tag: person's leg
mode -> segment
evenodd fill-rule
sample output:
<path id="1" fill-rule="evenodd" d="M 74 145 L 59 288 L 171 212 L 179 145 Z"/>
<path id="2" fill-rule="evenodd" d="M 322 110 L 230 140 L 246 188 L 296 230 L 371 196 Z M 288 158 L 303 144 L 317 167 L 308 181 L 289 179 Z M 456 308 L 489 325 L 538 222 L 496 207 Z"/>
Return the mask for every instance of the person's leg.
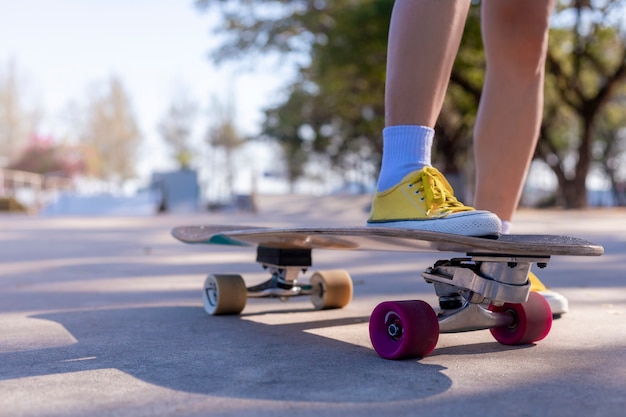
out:
<path id="1" fill-rule="evenodd" d="M 503 221 L 510 222 L 518 204 L 526 176 L 537 142 L 543 109 L 543 98 L 545 57 L 547 46 L 550 15 L 554 5 L 554 0 L 483 0 L 482 5 L 482 23 L 483 39 L 487 62 L 486 78 L 475 128 L 474 149 L 476 161 L 476 183 L 475 206 L 482 210 L 488 210 L 498 215 Z"/>
<path id="2" fill-rule="evenodd" d="M 475 152 L 477 171 L 476 196 L 475 204 L 477 208 L 495 212 L 503 221 L 503 233 L 508 228 L 518 204 L 530 162 L 537 142 L 543 109 L 544 70 L 549 28 L 549 18 L 554 5 L 554 0 L 483 0 L 482 11 L 483 40 L 487 59 L 487 73 L 475 130 Z M 543 295 L 549 303 L 554 315 L 558 316 L 568 311 L 568 303 L 565 297 L 546 288 L 532 272 L 529 276 L 532 285 L 531 289 Z"/>
<path id="3" fill-rule="evenodd" d="M 433 129 L 442 106 L 449 80 L 450 73 L 458 50 L 469 6 L 469 0 L 397 0 L 394 5 L 389 32 L 385 97 L 386 127 L 383 132 L 384 146 L 382 165 L 377 188 L 380 192 L 390 188 L 399 182 L 410 172 L 430 165 L 430 154 L 434 133 Z"/>
<path id="4" fill-rule="evenodd" d="M 493 214 L 474 210 L 457 201 L 449 184 L 439 172 L 430 166 L 430 151 L 434 133 L 433 128 L 442 106 L 452 67 L 460 42 L 470 0 L 396 0 L 390 27 L 385 100 L 386 110 L 386 127 L 383 133 L 383 154 L 381 171 L 368 225 L 373 226 L 405 227 L 472 235 L 497 234 L 500 229 L 500 220 Z"/>
<path id="5" fill-rule="evenodd" d="M 397 0 L 394 5 L 389 34 L 385 98 L 386 126 L 409 125 L 420 125 L 433 128 L 441 110 L 452 68 L 459 46 L 470 3 L 470 0 Z"/>

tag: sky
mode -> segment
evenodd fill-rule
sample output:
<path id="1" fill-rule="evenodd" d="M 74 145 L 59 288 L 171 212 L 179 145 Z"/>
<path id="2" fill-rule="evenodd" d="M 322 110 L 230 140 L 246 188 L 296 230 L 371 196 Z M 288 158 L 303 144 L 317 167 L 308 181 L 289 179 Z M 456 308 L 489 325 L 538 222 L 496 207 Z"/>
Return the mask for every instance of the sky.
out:
<path id="1" fill-rule="evenodd" d="M 139 174 L 148 175 L 153 170 L 172 169 L 173 163 L 158 133 L 156 126 L 165 113 L 176 91 L 184 88 L 206 110 L 213 97 L 225 105 L 230 103 L 234 106 L 237 125 L 243 134 L 255 135 L 262 120 L 262 108 L 274 104 L 280 89 L 293 73 L 293 68 L 278 67 L 275 62 L 258 62 L 251 71 L 249 64 L 233 63 L 217 67 L 210 62 L 207 54 L 219 43 L 210 30 L 217 18 L 217 14 L 197 11 L 191 0 L 0 0 L 0 71 L 11 61 L 16 67 L 29 101 L 36 104 L 44 112 L 40 131 L 43 135 L 61 136 L 67 127 L 67 109 L 70 103 L 84 103 L 90 86 L 104 82 L 114 75 L 121 79 L 130 97 L 134 112 L 144 138 Z"/>

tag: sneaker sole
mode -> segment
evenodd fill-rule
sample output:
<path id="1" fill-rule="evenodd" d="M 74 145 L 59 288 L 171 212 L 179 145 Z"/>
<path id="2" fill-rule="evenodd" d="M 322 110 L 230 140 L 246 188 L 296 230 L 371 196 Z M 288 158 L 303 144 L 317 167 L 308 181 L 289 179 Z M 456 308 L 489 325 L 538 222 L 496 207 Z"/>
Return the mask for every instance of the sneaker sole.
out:
<path id="1" fill-rule="evenodd" d="M 469 212 L 455 213 L 443 218 L 427 220 L 404 220 L 380 222 L 367 222 L 367 226 L 372 227 L 380 227 L 401 228 L 444 233 L 468 236 L 496 236 L 500 235 L 501 225 L 500 219 L 492 213 L 485 211 L 471 211 Z"/>

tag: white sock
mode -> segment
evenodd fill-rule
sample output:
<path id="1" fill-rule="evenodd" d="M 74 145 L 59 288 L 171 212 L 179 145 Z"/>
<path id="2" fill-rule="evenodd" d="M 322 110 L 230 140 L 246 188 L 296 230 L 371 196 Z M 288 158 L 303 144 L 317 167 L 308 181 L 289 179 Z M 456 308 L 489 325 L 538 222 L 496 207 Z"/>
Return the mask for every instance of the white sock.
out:
<path id="1" fill-rule="evenodd" d="M 509 234 L 511 233 L 512 223 L 511 221 L 501 221 L 502 226 L 501 227 L 501 234 Z"/>
<path id="2" fill-rule="evenodd" d="M 430 127 L 415 125 L 401 125 L 388 127 L 383 130 L 383 152 L 381 168 L 377 187 L 378 191 L 384 191 L 396 185 L 409 173 L 431 165 L 431 151 L 434 135 L 434 130 Z"/>

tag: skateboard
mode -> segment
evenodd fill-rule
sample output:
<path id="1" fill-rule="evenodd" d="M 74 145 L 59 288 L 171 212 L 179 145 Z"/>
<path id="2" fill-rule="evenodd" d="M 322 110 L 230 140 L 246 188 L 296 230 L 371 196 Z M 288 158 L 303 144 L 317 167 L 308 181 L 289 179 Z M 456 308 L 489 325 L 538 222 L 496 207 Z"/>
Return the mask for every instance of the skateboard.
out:
<path id="1" fill-rule="evenodd" d="M 552 322 L 552 315 L 549 305 L 541 295 L 531 291 L 528 275 L 533 264 L 544 269 L 552 256 L 598 256 L 603 254 L 603 247 L 579 238 L 554 235 L 505 235 L 490 238 L 472 237 L 407 229 L 368 227 L 335 228 L 321 227 L 266 228 L 247 226 L 203 225 L 175 227 L 171 232 L 174 237 L 185 243 L 224 245 L 256 248 L 256 261 L 270 273 L 269 280 L 248 288 L 240 275 L 226 274 L 209 274 L 204 283 L 203 300 L 205 311 L 211 315 L 238 314 L 244 309 L 248 297 L 275 297 L 283 299 L 309 295 L 315 309 L 343 308 L 352 299 L 352 282 L 349 273 L 341 269 L 314 272 L 308 280 L 301 278 L 312 265 L 312 250 L 359 250 L 368 251 L 447 252 L 465 255 L 438 260 L 421 274 L 422 278 L 433 286 L 439 301 L 437 311 L 429 304 L 420 300 L 387 301 L 376 306 L 371 315 L 369 325 L 370 340 L 376 352 L 385 359 L 398 359 L 426 356 L 434 350 L 440 334 L 489 329 L 496 340 L 505 345 L 533 344 L 548 335 Z"/>

